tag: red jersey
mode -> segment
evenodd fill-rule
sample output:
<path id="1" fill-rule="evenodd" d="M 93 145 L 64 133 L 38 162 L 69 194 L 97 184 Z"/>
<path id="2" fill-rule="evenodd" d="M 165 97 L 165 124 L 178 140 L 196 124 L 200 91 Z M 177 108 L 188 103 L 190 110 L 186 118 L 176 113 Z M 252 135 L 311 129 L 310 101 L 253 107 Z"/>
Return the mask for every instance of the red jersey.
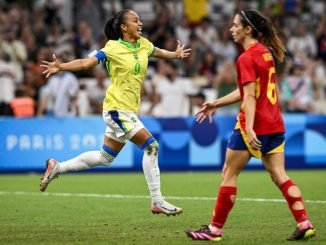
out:
<path id="1" fill-rule="evenodd" d="M 254 123 L 254 132 L 258 135 L 277 133 L 285 132 L 284 124 L 278 101 L 275 72 L 275 64 L 271 53 L 264 45 L 259 42 L 249 47 L 243 54 L 242 52 L 237 61 L 237 72 L 238 76 L 237 80 L 242 102 L 244 94 L 243 87 L 247 82 L 256 82 L 256 107 Z M 244 107 L 242 104 L 238 118 L 241 129 L 245 131 L 245 116 Z"/>

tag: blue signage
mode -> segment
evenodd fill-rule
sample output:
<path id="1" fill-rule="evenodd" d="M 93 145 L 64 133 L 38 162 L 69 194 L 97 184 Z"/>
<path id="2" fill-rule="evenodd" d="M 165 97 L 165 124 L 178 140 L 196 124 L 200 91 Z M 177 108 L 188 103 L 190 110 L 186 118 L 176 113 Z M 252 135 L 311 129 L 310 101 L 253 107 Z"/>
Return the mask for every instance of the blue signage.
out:
<path id="1" fill-rule="evenodd" d="M 86 151 L 99 150 L 102 146 L 106 126 L 101 117 L 91 117 L 89 118 L 46 118 L 22 119 L 4 118 L 0 119 L 0 172 L 31 171 L 43 171 L 46 158 L 53 158 L 62 161 L 72 158 Z M 163 119 L 146 117 L 142 118 L 144 124 L 158 141 L 160 145 L 159 160 L 160 168 L 166 170 L 200 170 L 221 169 L 223 165 L 225 152 L 228 139 L 236 122 L 236 117 L 218 116 L 213 119 L 212 125 L 206 121 L 201 124 L 196 123 L 195 117 Z M 285 115 L 286 133 L 286 144 L 285 148 L 286 164 L 287 168 L 326 168 L 326 117 L 301 115 Z M 99 169 L 138 171 L 142 169 L 142 151 L 136 146 L 129 142 L 120 153 L 111 166 Z M 246 168 L 264 168 L 259 160 L 253 158 Z"/>

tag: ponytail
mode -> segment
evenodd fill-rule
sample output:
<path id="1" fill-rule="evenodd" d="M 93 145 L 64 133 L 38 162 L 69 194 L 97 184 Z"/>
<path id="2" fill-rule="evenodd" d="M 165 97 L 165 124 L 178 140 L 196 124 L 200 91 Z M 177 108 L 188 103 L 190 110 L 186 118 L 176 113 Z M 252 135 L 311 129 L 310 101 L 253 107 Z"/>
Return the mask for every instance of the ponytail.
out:
<path id="1" fill-rule="evenodd" d="M 122 33 L 120 28 L 121 24 L 124 24 L 125 22 L 125 14 L 131 11 L 130 9 L 125 9 L 118 12 L 113 16 L 108 19 L 105 25 L 104 32 L 108 40 L 117 40 L 120 38 L 122 38 Z"/>
<path id="2" fill-rule="evenodd" d="M 273 24 L 270 19 L 264 16 L 259 12 L 255 10 L 246 10 L 240 12 L 239 15 L 243 26 L 251 26 L 253 30 L 252 35 L 266 46 L 268 47 L 279 62 L 282 62 L 285 56 L 285 52 L 286 50 L 284 45 L 281 40 L 278 36 Z"/>

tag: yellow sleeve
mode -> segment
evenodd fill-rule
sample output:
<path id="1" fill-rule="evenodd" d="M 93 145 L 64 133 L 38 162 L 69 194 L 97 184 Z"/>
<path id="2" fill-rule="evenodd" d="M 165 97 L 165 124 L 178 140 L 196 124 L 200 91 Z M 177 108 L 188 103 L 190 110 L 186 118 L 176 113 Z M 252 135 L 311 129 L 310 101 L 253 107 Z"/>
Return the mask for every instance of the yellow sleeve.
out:
<path id="1" fill-rule="evenodd" d="M 106 43 L 106 44 L 100 51 L 104 52 L 108 61 L 110 60 L 112 55 L 112 50 L 111 52 L 113 45 L 114 47 L 113 43 L 114 45 L 113 40 L 112 42 L 111 40 Z"/>
<path id="2" fill-rule="evenodd" d="M 155 49 L 154 44 L 147 39 L 143 37 L 142 36 L 142 41 L 144 46 L 145 46 L 148 51 L 147 54 L 148 52 L 148 56 L 151 56 L 154 52 Z"/>

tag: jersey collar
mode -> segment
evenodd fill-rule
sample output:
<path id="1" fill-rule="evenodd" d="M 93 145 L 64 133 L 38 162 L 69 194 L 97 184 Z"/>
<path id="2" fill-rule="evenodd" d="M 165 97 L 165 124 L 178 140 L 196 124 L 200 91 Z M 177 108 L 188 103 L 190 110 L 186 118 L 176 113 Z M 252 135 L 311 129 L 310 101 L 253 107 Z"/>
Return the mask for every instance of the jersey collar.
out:
<path id="1" fill-rule="evenodd" d="M 131 49 L 135 50 L 139 48 L 140 44 L 139 40 L 137 40 L 136 45 L 137 46 L 133 46 L 131 43 L 124 41 L 120 38 L 118 40 L 119 44 L 120 43 Z"/>

